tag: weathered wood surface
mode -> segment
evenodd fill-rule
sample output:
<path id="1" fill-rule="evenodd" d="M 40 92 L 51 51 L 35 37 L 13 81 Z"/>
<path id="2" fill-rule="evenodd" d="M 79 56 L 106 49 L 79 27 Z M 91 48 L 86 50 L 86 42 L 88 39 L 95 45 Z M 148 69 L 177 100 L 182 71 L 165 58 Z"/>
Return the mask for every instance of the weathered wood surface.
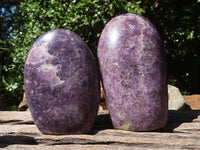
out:
<path id="1" fill-rule="evenodd" d="M 200 110 L 200 95 L 199 94 L 196 94 L 192 95 L 184 95 L 185 102 L 190 106 L 192 110 Z"/>
<path id="2" fill-rule="evenodd" d="M 109 115 L 107 111 L 101 111 L 98 116 L 95 124 L 93 129 L 90 134 L 70 135 L 62 135 L 58 136 L 50 135 L 44 135 L 40 133 L 34 124 L 29 111 L 21 112 L 8 112 L 4 111 L 0 112 L 0 148 L 7 149 L 18 149 L 22 150 L 27 149 L 27 150 L 32 149 L 78 149 L 82 150 L 89 149 L 121 149 L 127 150 L 138 149 L 200 149 L 200 110 L 193 110 L 189 111 L 169 111 L 169 116 L 168 123 L 166 127 L 160 130 L 151 132 L 133 132 L 129 131 L 117 130 L 113 129 L 111 121 Z"/>

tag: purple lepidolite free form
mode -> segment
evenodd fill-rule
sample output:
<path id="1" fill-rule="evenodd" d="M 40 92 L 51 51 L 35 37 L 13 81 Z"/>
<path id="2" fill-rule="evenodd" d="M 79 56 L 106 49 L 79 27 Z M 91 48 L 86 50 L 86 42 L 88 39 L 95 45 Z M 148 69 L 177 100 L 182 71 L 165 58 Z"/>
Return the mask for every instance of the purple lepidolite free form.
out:
<path id="1" fill-rule="evenodd" d="M 103 31 L 99 40 L 98 49 L 98 56 L 102 77 L 106 98 L 112 121 L 114 127 L 120 129 L 136 131 L 148 131 L 158 129 L 163 127 L 166 125 L 168 114 L 167 80 L 166 75 L 166 62 L 164 48 L 159 34 L 155 27 L 144 17 L 134 14 L 124 14 L 114 18 L 108 22 Z"/>
<path id="2" fill-rule="evenodd" d="M 36 125 L 43 134 L 72 134 L 89 132 L 93 125 L 97 114 L 100 96 L 100 90 L 99 79 L 95 62 L 95 60 L 89 48 L 81 38 L 76 34 L 68 30 L 60 29 L 52 30 L 40 36 L 34 43 L 30 49 L 25 63 L 24 74 L 24 79 L 25 93 L 32 116 Z"/>

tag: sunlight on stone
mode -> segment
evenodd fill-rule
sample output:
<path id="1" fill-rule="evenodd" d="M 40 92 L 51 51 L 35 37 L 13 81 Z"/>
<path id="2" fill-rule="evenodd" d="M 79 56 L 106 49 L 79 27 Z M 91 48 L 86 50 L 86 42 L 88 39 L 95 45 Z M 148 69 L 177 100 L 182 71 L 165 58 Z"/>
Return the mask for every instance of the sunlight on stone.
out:
<path id="1" fill-rule="evenodd" d="M 117 29 L 113 29 L 110 34 L 109 36 L 111 37 L 109 37 L 111 44 L 115 44 L 115 43 L 117 40 L 119 36 L 118 30 Z"/>
<path id="2" fill-rule="evenodd" d="M 56 33 L 52 32 L 50 33 L 49 33 L 45 35 L 44 35 L 43 39 L 47 42 L 51 41 L 51 40 L 54 36 L 54 34 Z"/>

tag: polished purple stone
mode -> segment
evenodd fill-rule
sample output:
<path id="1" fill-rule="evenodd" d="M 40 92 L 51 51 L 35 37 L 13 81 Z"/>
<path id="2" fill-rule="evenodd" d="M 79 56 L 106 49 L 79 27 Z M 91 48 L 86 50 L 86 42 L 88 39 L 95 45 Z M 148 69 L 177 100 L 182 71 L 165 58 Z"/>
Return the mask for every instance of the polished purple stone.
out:
<path id="1" fill-rule="evenodd" d="M 40 36 L 34 43 L 30 49 L 25 63 L 24 74 L 24 82 L 25 92 L 29 107 L 35 123 L 41 132 L 45 134 L 72 134 L 89 132 L 93 125 L 97 114 L 100 97 L 100 90 L 99 79 L 95 62 L 95 60 L 89 48 L 77 34 L 68 30 L 56 29 L 57 30 L 52 30 Z"/>
<path id="2" fill-rule="evenodd" d="M 167 82 L 166 73 L 166 62 L 164 48 L 159 34 L 154 26 L 144 17 L 134 14 L 125 14 L 113 18 L 104 28 L 99 41 L 98 50 L 98 56 L 106 98 L 112 121 L 114 127 L 120 129 L 136 131 L 146 131 L 158 129 L 163 127 L 166 125 L 168 114 Z"/>

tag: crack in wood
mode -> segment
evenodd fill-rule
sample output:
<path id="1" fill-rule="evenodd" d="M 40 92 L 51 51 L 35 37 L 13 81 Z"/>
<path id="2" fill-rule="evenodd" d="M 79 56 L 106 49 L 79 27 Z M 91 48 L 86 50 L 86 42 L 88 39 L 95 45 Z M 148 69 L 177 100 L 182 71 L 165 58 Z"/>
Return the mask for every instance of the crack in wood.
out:
<path id="1" fill-rule="evenodd" d="M 200 149 L 200 110 L 190 111 L 169 111 L 169 120 L 167 126 L 164 128 L 156 131 L 146 132 L 135 132 L 120 130 L 113 129 L 112 123 L 108 112 L 101 112 L 97 117 L 97 119 L 91 132 L 87 134 L 73 135 L 63 135 L 59 136 L 49 135 L 44 135 L 40 133 L 34 124 L 30 114 L 30 112 L 0 112 L 0 148 L 8 148 L 15 147 L 19 149 L 37 149 L 40 147 L 42 148 L 46 146 L 53 149 L 57 147 L 66 149 L 70 147 L 83 148 L 101 149 L 105 147 L 112 149 L 131 149 L 129 148 L 152 149 L 156 148 L 159 149 Z"/>

